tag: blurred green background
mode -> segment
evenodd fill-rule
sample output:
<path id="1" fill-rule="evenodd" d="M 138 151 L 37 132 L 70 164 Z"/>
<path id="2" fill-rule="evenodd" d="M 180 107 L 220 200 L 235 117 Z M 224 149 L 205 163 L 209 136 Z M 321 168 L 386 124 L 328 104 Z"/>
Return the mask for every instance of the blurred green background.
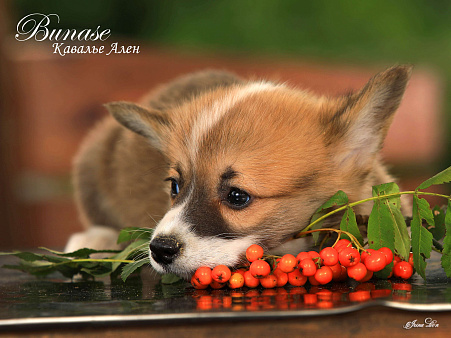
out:
<path id="1" fill-rule="evenodd" d="M 447 127 L 451 131 L 451 96 L 449 92 L 451 77 L 451 1 L 402 0 L 396 1 L 387 0 L 371 1 L 286 0 L 282 1 L 260 0 L 218 0 L 214 1 L 196 0 L 179 1 L 175 0 L 131 1 L 111 0 L 92 1 L 84 0 L 74 2 L 55 0 L 47 1 L 19 0 L 11 3 L 13 11 L 18 18 L 30 13 L 58 13 L 63 20 L 58 24 L 58 28 L 74 28 L 79 29 L 99 26 L 111 29 L 115 36 L 134 39 L 165 47 L 179 48 L 183 50 L 256 54 L 271 57 L 275 56 L 300 57 L 310 60 L 363 65 L 378 63 L 390 64 L 409 63 L 430 67 L 444 77 L 447 90 L 446 96 Z M 446 155 L 439 167 L 448 166 L 451 158 Z M 447 138 L 447 154 L 451 153 L 451 138 Z"/>

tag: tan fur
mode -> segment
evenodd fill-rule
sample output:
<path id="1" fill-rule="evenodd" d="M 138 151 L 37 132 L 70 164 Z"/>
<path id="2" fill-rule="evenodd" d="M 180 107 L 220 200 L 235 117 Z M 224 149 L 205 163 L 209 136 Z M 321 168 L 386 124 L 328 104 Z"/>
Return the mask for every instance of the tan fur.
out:
<path id="1" fill-rule="evenodd" d="M 111 113 L 126 129 L 109 116 L 88 137 L 74 163 L 74 179 L 77 201 L 83 223 L 88 226 L 93 224 L 118 228 L 130 226 L 153 227 L 170 207 L 169 183 L 163 181 L 167 176 L 180 182 L 180 195 L 172 202 L 177 205 L 177 198 L 196 199 L 216 211 L 233 232 L 241 235 L 258 234 L 261 243 L 269 248 L 279 245 L 307 225 L 312 213 L 326 200 L 338 190 L 345 190 L 351 201 L 371 197 L 371 186 L 393 180 L 381 163 L 379 151 L 410 76 L 410 67 L 399 66 L 390 69 L 374 77 L 360 92 L 344 97 L 328 98 L 285 86 L 263 82 L 248 82 L 228 73 L 216 72 L 198 73 L 178 80 L 158 90 L 145 99 L 142 106 L 122 102 L 106 105 Z M 236 187 L 252 195 L 252 202 L 242 210 L 232 209 L 224 200 L 228 187 Z M 225 181 L 221 176 L 231 168 L 237 174 Z M 358 207 L 357 213 L 370 214 L 369 206 Z"/>

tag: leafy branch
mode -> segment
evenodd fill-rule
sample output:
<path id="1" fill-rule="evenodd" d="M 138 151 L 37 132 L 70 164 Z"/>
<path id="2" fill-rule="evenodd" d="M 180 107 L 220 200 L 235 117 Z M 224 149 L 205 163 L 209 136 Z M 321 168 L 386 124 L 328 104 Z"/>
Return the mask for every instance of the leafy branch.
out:
<path id="1" fill-rule="evenodd" d="M 362 245 L 363 239 L 357 225 L 356 216 L 353 210 L 354 207 L 363 203 L 373 202 L 373 208 L 369 216 L 367 231 L 369 248 L 378 249 L 384 246 L 389 248 L 404 260 L 408 259 L 410 251 L 412 250 L 415 270 L 425 279 L 426 259 L 430 258 L 430 252 L 434 250 L 442 253 L 441 264 L 447 276 L 451 278 L 451 196 L 435 193 L 420 191 L 431 186 L 451 182 L 451 166 L 421 184 L 413 191 L 400 192 L 398 186 L 394 183 L 387 183 L 373 187 L 373 197 L 349 203 L 348 197 L 343 191 L 339 191 L 321 206 L 317 210 L 313 215 L 311 223 L 298 234 L 296 238 L 302 237 L 313 232 L 321 226 L 324 220 L 331 216 L 344 212 L 340 226 L 340 230 L 348 232 Z M 412 208 L 413 212 L 410 224 L 412 234 L 410 239 L 405 219 L 401 212 L 400 197 L 404 195 L 413 195 Z M 447 199 L 447 207 L 446 212 L 437 207 L 431 210 L 429 203 L 419 196 L 433 196 Z M 386 277 L 390 272 L 391 267 L 389 266 L 379 273 L 379 277 Z M 423 219 L 428 226 L 423 226 Z M 443 239 L 443 244 L 439 243 Z"/>
<path id="2" fill-rule="evenodd" d="M 49 252 L 49 254 L 41 254 L 26 252 L 0 253 L 0 255 L 12 255 L 20 258 L 20 263 L 16 265 L 5 265 L 2 267 L 23 271 L 39 277 L 43 277 L 53 273 L 58 272 L 64 276 L 72 279 L 78 275 L 84 278 L 104 277 L 116 274 L 120 266 L 123 266 L 121 277 L 125 282 L 128 276 L 142 266 L 150 263 L 147 252 L 150 239 L 153 230 L 144 228 L 128 228 L 122 230 L 119 235 L 118 244 L 132 241 L 123 251 L 107 250 L 97 250 L 84 248 L 73 252 L 67 253 L 56 251 L 41 247 L 42 250 Z M 105 258 L 91 258 L 91 255 L 112 255 Z"/>
<path id="3" fill-rule="evenodd" d="M 317 218 L 308 225 L 302 232 L 307 231 L 315 227 L 319 223 L 323 222 L 327 218 L 344 210 L 348 208 L 352 208 L 358 205 L 368 202 L 393 198 L 402 196 L 403 195 L 416 195 L 416 196 L 420 195 L 442 197 L 450 200 L 451 196 L 446 195 L 434 193 L 422 192 L 416 190 L 414 191 L 407 191 L 389 194 L 384 195 L 380 195 L 365 199 L 350 203 L 346 203 L 346 204 L 327 213 Z M 341 189 L 338 193 L 346 195 Z M 337 193 L 336 193 L 332 198 L 327 201 L 333 200 Z M 315 215 L 319 212 L 318 208 L 314 215 Z M 320 209 L 324 210 L 323 206 L 321 206 Z"/>

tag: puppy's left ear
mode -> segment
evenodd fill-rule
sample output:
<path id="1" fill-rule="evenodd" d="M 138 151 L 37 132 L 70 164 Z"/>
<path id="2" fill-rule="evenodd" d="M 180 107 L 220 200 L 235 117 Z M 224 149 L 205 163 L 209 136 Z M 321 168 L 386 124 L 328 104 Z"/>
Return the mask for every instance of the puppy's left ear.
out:
<path id="1" fill-rule="evenodd" d="M 384 140 L 403 95 L 412 71 L 412 66 L 395 66 L 375 76 L 366 84 L 364 88 L 355 94 L 343 98 L 342 108 L 329 120 L 327 133 L 331 141 L 330 145 L 336 149 L 335 158 L 338 165 L 353 165 L 364 166 L 370 164 L 382 147 Z"/>
<path id="2" fill-rule="evenodd" d="M 161 151 L 165 132 L 169 124 L 169 117 L 164 113 L 157 110 L 151 110 L 133 103 L 127 102 L 112 102 L 104 105 L 110 113 L 120 124 L 134 132 L 147 138 L 154 147 Z"/>

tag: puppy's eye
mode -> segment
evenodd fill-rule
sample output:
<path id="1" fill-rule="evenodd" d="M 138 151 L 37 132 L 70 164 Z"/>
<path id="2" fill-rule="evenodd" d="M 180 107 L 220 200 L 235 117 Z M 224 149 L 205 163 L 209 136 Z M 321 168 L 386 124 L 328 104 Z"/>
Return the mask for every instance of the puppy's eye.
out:
<path id="1" fill-rule="evenodd" d="M 251 198 L 249 194 L 246 192 L 240 189 L 236 188 L 231 188 L 231 189 L 228 194 L 226 200 L 232 207 L 239 208 L 243 208 L 247 206 L 250 202 Z"/>
<path id="2" fill-rule="evenodd" d="M 179 184 L 176 179 L 175 179 L 171 177 L 164 180 L 167 181 L 171 181 L 171 188 L 170 190 L 171 198 L 175 198 L 179 193 L 180 190 L 179 185 Z"/>
<path id="3" fill-rule="evenodd" d="M 174 197 L 179 194 L 179 185 L 177 181 L 173 179 L 171 181 L 171 195 Z"/>

